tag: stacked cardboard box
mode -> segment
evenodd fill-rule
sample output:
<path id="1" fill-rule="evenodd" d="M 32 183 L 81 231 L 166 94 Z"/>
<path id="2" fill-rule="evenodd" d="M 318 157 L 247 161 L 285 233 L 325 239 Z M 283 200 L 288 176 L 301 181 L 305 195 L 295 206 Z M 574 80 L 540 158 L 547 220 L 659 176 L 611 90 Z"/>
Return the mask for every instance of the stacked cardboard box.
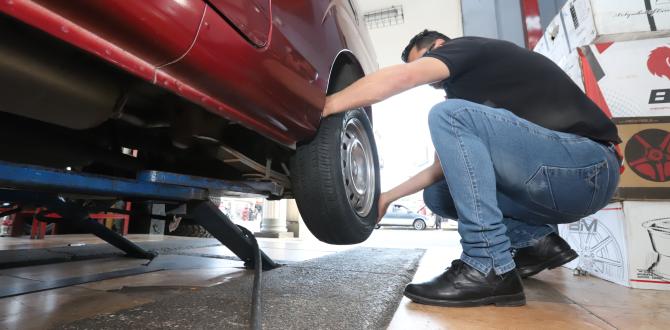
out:
<path id="1" fill-rule="evenodd" d="M 578 267 L 602 278 L 627 286 L 670 290 L 670 0 L 569 0 L 549 26 L 534 51 L 544 55 L 559 65 L 575 82 L 617 125 L 623 142 L 620 146 L 625 166 L 616 196 L 618 202 L 593 215 L 573 224 L 559 226 L 560 232 L 582 256 L 568 266 L 573 268 Z"/>
<path id="2" fill-rule="evenodd" d="M 635 288 L 666 290 L 670 290 L 670 202 L 626 201 L 613 203 L 597 213 L 575 223 L 558 226 L 560 235 L 579 253 L 580 257 L 565 266 L 569 268 L 585 270 L 593 275 L 618 284 Z"/>

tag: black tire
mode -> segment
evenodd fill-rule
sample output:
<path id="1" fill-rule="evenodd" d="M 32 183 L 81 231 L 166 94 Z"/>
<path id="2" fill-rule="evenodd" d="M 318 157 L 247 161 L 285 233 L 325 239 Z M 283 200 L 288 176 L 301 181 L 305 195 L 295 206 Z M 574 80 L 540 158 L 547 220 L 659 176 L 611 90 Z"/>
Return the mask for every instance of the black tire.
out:
<path id="1" fill-rule="evenodd" d="M 205 238 L 209 238 L 213 237 L 205 228 L 197 224 L 181 223 L 175 231 L 168 233 L 168 235 L 176 236 L 191 237 Z"/>
<path id="2" fill-rule="evenodd" d="M 291 159 L 291 176 L 293 192 L 301 215 L 309 230 L 321 241 L 332 244 L 355 244 L 365 241 L 371 234 L 376 224 L 378 212 L 378 200 L 380 192 L 379 162 L 371 124 L 365 112 L 361 110 L 354 110 L 335 115 L 324 118 L 314 139 L 298 146 L 295 156 Z M 372 173 L 367 172 L 367 178 L 374 178 L 374 183 L 366 185 L 366 192 L 372 195 L 371 199 L 365 199 L 365 205 L 372 203 L 370 208 L 365 208 L 366 212 L 358 213 L 349 201 L 343 172 L 347 169 L 342 156 L 344 144 L 343 133 L 346 125 L 352 121 L 361 126 L 367 136 L 372 162 Z"/>
<path id="3" fill-rule="evenodd" d="M 422 230 L 426 229 L 426 224 L 424 220 L 420 219 L 415 219 L 413 223 L 413 228 L 416 230 Z"/>

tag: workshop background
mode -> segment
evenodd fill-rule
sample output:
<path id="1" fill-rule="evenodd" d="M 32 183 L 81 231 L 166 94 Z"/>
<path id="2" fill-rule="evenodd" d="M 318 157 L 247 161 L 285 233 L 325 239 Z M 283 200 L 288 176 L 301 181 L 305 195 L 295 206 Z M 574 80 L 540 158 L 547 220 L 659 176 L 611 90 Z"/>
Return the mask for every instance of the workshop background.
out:
<path id="1" fill-rule="evenodd" d="M 518 308 L 443 308 L 414 304 L 400 294 L 408 282 L 428 279 L 461 256 L 456 220 L 436 217 L 425 206 L 420 193 L 396 202 L 413 214 L 409 220 L 390 220 L 360 245 L 332 245 L 321 242 L 309 231 L 294 199 L 273 200 L 260 197 L 216 197 L 208 214 L 221 214 L 256 236 L 265 258 L 284 266 L 263 273 L 263 327 L 270 329 L 584 329 L 668 329 L 670 321 L 670 0 L 350 0 L 358 20 L 367 28 L 379 68 L 401 63 L 400 54 L 410 38 L 423 29 L 437 30 L 451 37 L 480 36 L 506 40 L 550 58 L 618 125 L 625 168 L 614 201 L 604 209 L 573 224 L 558 225 L 560 234 L 581 256 L 565 266 L 545 272 L 524 281 L 528 304 Z M 67 329 L 248 328 L 254 271 L 201 225 L 184 222 L 163 204 L 140 205 L 120 201 L 114 207 L 127 213 L 98 212 L 89 217 L 107 229 L 137 244 L 140 250 L 156 251 L 160 256 L 153 260 L 126 258 L 122 252 L 92 234 L 67 230 L 57 222 L 47 223 L 45 209 L 25 207 L 17 211 L 9 200 L 1 202 L 0 233 L 0 329 Z M 444 100 L 444 93 L 425 85 L 389 99 L 373 107 L 374 134 L 378 149 L 382 192 L 391 188 L 432 163 L 434 153 L 428 132 L 427 113 L 434 104 Z M 0 15 L 6 15 L 17 0 L 9 0 L 0 5 Z M 135 220 L 133 210 L 148 209 L 143 221 Z M 414 225 L 420 218 L 424 227 Z"/>

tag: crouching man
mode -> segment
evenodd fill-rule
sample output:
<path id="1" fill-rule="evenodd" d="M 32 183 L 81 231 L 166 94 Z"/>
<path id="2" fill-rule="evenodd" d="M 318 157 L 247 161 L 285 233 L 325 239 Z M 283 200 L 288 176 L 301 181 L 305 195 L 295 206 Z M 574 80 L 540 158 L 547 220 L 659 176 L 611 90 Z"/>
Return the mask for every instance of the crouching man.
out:
<path id="1" fill-rule="evenodd" d="M 429 115 L 429 127 L 436 154 L 434 164 L 402 184 L 380 196 L 380 219 L 390 202 L 424 189 L 424 201 L 433 212 L 444 217 L 457 219 L 463 253 L 445 272 L 425 283 L 408 284 L 404 295 L 418 303 L 445 306 L 477 306 L 482 305 L 517 306 L 526 304 L 521 278 L 565 264 L 578 256 L 556 233 L 556 224 L 574 222 L 603 208 L 610 200 L 618 183 L 620 162 L 615 146 L 621 142 L 616 127 L 558 66 L 545 57 L 504 41 L 475 37 L 451 38 L 434 31 L 423 31 L 411 40 L 402 55 L 405 64 L 388 67 L 361 79 L 342 91 L 327 98 L 324 110 L 324 116 L 372 104 L 419 85 L 430 84 L 446 90 L 447 100 L 434 106 Z"/>

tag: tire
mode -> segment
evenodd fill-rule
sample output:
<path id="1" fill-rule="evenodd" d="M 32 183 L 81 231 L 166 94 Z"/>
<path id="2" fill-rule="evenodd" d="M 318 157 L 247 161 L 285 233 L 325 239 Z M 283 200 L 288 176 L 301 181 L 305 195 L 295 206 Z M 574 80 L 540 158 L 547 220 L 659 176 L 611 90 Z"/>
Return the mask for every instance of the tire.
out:
<path id="1" fill-rule="evenodd" d="M 355 244 L 365 241 L 371 234 L 376 224 L 380 191 L 379 162 L 371 124 L 365 112 L 359 109 L 324 118 L 314 139 L 298 146 L 295 156 L 291 159 L 291 176 L 293 192 L 301 215 L 309 230 L 321 241 L 332 244 Z"/>
<path id="2" fill-rule="evenodd" d="M 175 231 L 168 233 L 168 235 L 175 236 L 193 237 L 204 238 L 209 238 L 213 237 L 205 228 L 200 225 L 196 224 L 183 223 L 179 225 Z"/>
<path id="3" fill-rule="evenodd" d="M 420 219 L 415 219 L 413 223 L 413 228 L 416 230 L 423 230 L 426 228 L 426 224 L 424 220 Z"/>

